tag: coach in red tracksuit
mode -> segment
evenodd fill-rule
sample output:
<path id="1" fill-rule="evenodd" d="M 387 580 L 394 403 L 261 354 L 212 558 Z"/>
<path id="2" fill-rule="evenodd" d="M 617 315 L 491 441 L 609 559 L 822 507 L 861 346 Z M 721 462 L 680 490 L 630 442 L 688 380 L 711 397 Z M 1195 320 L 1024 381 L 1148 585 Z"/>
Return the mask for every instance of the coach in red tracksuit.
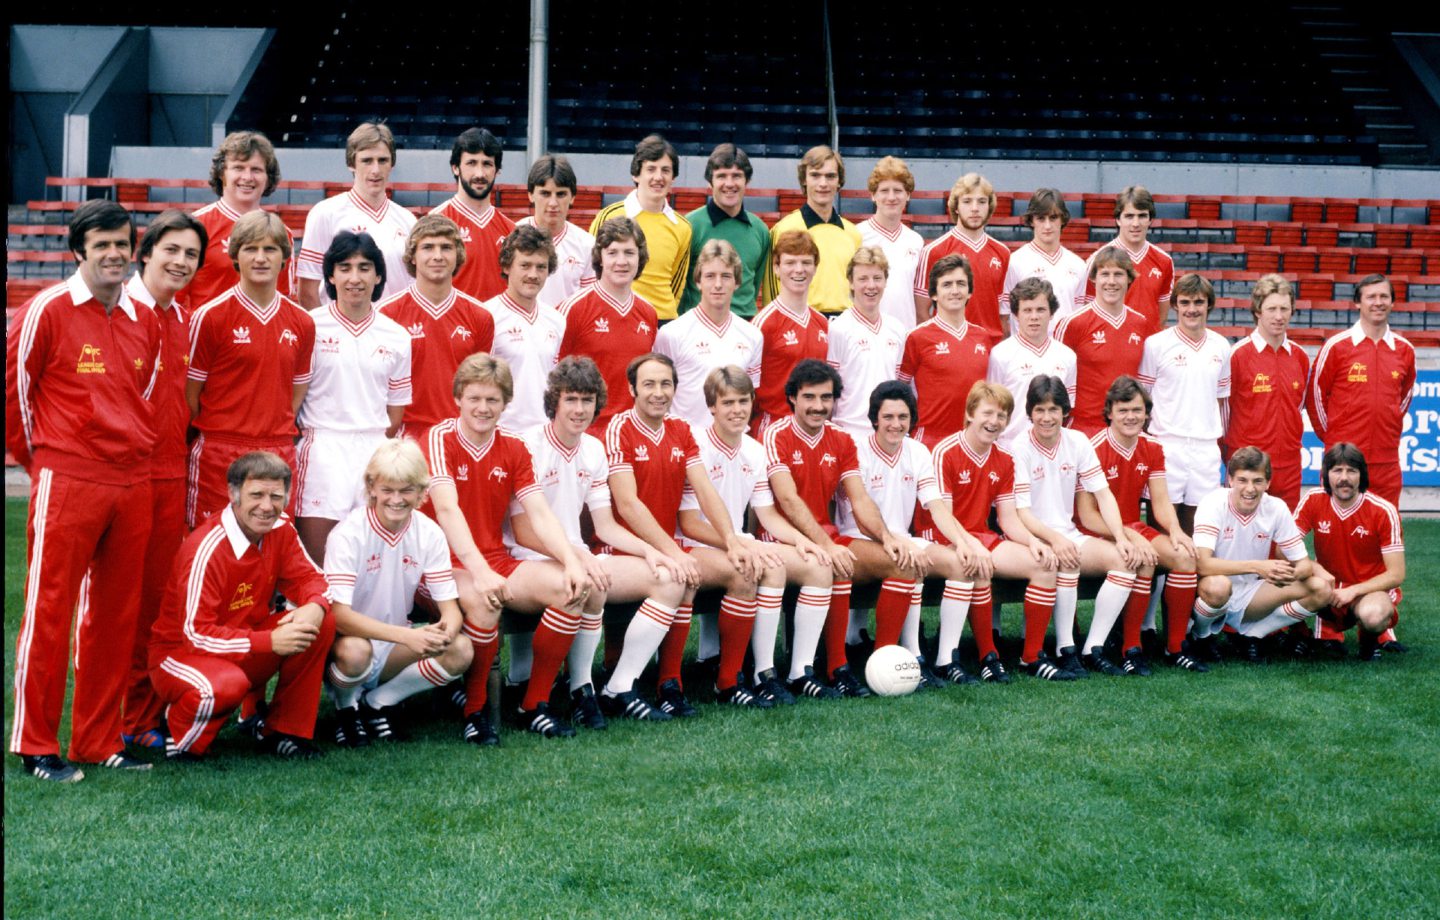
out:
<path id="1" fill-rule="evenodd" d="M 167 706 L 167 760 L 193 760 L 206 751 L 226 719 L 252 689 L 262 689 L 278 671 L 279 679 L 264 724 L 261 747 L 285 758 L 308 758 L 320 754 L 311 744 L 325 663 L 335 633 L 325 577 L 304 551 L 291 521 L 284 513 L 292 478 L 291 470 L 275 453 L 253 452 L 241 456 L 226 470 L 230 504 L 191 533 L 182 546 L 150 643 L 151 681 Z M 278 589 L 296 608 L 274 613 L 270 602 Z"/>
<path id="2" fill-rule="evenodd" d="M 124 755 L 121 739 L 121 703 L 138 610 L 139 577 L 151 522 L 150 464 L 155 433 L 148 401 L 162 333 L 155 313 L 133 303 L 123 288 L 136 236 L 129 213 L 111 201 L 90 201 L 77 208 L 69 229 L 69 245 L 80 266 L 67 281 L 43 291 L 21 308 L 7 332 L 6 393 L 6 447 L 31 476 L 25 604 L 15 657 L 15 701 L 10 750 L 23 756 L 27 771 L 45 780 L 76 781 L 84 774 L 59 757 L 58 733 L 64 699 L 72 615 L 88 568 L 93 604 L 80 605 L 74 661 L 75 677 L 69 758 L 126 770 L 149 766 Z"/>

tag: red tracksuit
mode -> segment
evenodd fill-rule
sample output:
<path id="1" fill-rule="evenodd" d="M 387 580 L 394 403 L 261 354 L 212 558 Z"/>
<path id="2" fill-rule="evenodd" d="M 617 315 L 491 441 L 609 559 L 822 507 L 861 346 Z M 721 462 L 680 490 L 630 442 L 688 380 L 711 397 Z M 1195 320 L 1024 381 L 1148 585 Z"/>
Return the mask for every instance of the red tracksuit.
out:
<path id="1" fill-rule="evenodd" d="M 58 731 L 64 702 L 71 622 L 88 568 L 93 604 L 81 604 L 78 615 L 70 759 L 96 763 L 121 749 L 121 710 L 139 603 L 138 581 L 150 528 L 150 457 L 155 435 L 148 396 L 153 385 L 161 334 L 156 315 L 124 295 L 108 314 L 79 275 L 44 291 L 22 307 L 7 333 L 6 392 L 6 447 L 32 477 L 28 525 L 29 549 L 24 611 L 15 658 L 15 706 L 10 750 L 21 755 L 59 754 Z"/>
<path id="2" fill-rule="evenodd" d="M 1313 428 L 1327 448 L 1345 440 L 1359 447 L 1368 461 L 1369 489 L 1398 507 L 1402 485 L 1398 451 L 1405 416 L 1416 377 L 1414 348 L 1407 340 L 1388 329 L 1378 341 L 1368 338 L 1358 324 L 1326 341 L 1314 364 L 1308 408 Z"/>
<path id="3" fill-rule="evenodd" d="M 325 577 L 304 552 L 291 522 L 285 517 L 256 545 L 249 542 L 229 506 L 191 533 L 182 546 L 152 637 L 149 652 L 152 682 L 159 696 L 168 704 L 166 714 L 170 734 L 179 749 L 198 754 L 206 751 L 229 714 L 253 688 L 262 688 L 277 671 L 280 677 L 265 720 L 269 730 L 308 739 L 313 736 L 325 663 L 335 633 Z M 284 658 L 272 651 L 272 634 L 283 614 L 272 613 L 270 601 L 277 589 L 297 607 L 316 602 L 325 608 L 325 618 L 319 635 L 305 651 Z"/>

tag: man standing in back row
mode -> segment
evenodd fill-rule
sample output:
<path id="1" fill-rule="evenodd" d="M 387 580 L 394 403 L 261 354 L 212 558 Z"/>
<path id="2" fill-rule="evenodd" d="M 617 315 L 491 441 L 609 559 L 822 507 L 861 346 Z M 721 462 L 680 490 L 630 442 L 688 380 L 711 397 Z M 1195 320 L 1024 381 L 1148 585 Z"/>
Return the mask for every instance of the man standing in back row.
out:
<path id="1" fill-rule="evenodd" d="M 429 213 L 451 219 L 459 226 L 467 255 L 453 281 L 456 289 L 482 302 L 500 294 L 507 287 L 499 265 L 499 249 L 516 224 L 494 206 L 492 193 L 503 158 L 503 150 L 497 138 L 485 128 L 472 127 L 461 133 L 452 146 L 450 167 L 457 184 L 456 194 Z"/>
<path id="2" fill-rule="evenodd" d="M 206 230 L 208 243 L 203 263 L 188 287 L 176 297 L 182 305 L 194 310 L 224 293 L 240 280 L 228 254 L 229 237 L 235 222 L 247 213 L 260 209 L 262 199 L 274 192 L 281 178 L 280 169 L 273 146 L 263 133 L 239 130 L 228 135 L 213 155 L 209 179 L 211 188 L 220 196 L 218 200 L 196 211 L 194 215 Z M 279 292 L 290 297 L 296 289 L 295 262 L 291 261 L 278 284 Z"/>
<path id="3" fill-rule="evenodd" d="M 634 282 L 634 292 L 654 307 L 660 321 L 677 318 L 680 299 L 685 283 L 690 253 L 691 228 L 688 222 L 674 211 L 669 202 L 669 197 L 679 170 L 678 155 L 674 147 L 659 134 L 651 134 L 637 144 L 629 169 L 636 188 L 622 200 L 600 209 L 591 225 L 589 233 L 598 238 L 602 226 L 613 217 L 626 217 L 635 222 L 643 233 L 649 257 L 644 269 Z"/>
<path id="4" fill-rule="evenodd" d="M 959 178 L 951 189 L 947 201 L 947 213 L 955 225 L 950 232 L 928 244 L 919 257 L 914 277 L 913 290 L 918 321 L 922 322 L 933 314 L 934 292 L 930 290 L 933 267 L 949 255 L 963 255 L 972 267 L 971 296 L 964 316 L 969 322 L 985 329 L 996 339 L 1008 335 L 1008 322 L 1001 322 L 1001 296 L 1010 258 L 1009 248 L 988 234 L 984 229 L 995 212 L 997 201 L 992 184 L 978 173 L 967 173 Z M 968 386 L 959 391 L 958 398 L 963 402 Z"/>
<path id="5" fill-rule="evenodd" d="M 860 231 L 839 213 L 840 194 L 845 178 L 843 158 L 828 146 L 820 145 L 807 150 L 798 166 L 798 182 L 807 199 L 800 208 L 780 220 L 771 230 L 772 249 L 784 234 L 791 231 L 804 231 L 812 237 L 817 248 L 816 271 L 808 293 L 807 305 L 823 314 L 832 315 L 845 310 L 850 304 L 846 267 L 862 242 Z M 782 266 L 773 258 L 765 279 L 764 298 L 767 303 L 779 297 L 784 284 L 778 273 Z"/>
<path id="6" fill-rule="evenodd" d="M 692 231 L 689 255 L 688 278 L 679 309 L 682 315 L 699 306 L 704 296 L 699 286 L 700 276 L 699 264 L 702 251 L 710 240 L 724 240 L 739 254 L 741 269 L 731 301 L 731 310 L 736 315 L 749 320 L 756 315 L 759 289 L 769 264 L 771 236 L 763 221 L 744 207 L 745 193 L 753 172 L 749 158 L 743 150 L 730 143 L 723 143 L 715 147 L 706 164 L 705 177 L 712 191 L 705 204 L 686 215 Z"/>

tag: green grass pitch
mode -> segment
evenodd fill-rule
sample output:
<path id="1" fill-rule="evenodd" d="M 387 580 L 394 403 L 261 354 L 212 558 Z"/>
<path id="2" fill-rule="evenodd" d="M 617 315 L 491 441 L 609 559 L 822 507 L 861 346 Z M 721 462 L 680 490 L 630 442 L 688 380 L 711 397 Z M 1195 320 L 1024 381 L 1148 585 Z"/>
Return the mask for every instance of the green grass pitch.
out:
<path id="1" fill-rule="evenodd" d="M 78 787 L 55 787 L 24 776 L 14 755 L 5 758 L 5 913 L 6 917 L 565 917 L 1196 916 L 1371 917 L 1436 916 L 1440 899 L 1440 694 L 1437 683 L 1440 522 L 1411 521 L 1403 638 L 1413 650 L 1379 663 L 1225 665 L 1205 676 L 1159 670 L 1150 680 L 1096 678 L 1066 686 L 1019 678 L 1009 687 L 977 686 L 893 700 L 810 702 L 767 714 L 703 707 L 699 720 L 663 725 L 614 724 L 607 733 L 550 743 L 509 730 L 500 750 L 463 746 L 454 725 L 431 723 L 409 744 L 358 752 L 335 751 L 314 764 L 286 765 L 255 755 L 227 728 L 209 765 L 119 776 L 95 767 Z M 24 503 L 6 506 L 6 729 L 24 573 Z"/>

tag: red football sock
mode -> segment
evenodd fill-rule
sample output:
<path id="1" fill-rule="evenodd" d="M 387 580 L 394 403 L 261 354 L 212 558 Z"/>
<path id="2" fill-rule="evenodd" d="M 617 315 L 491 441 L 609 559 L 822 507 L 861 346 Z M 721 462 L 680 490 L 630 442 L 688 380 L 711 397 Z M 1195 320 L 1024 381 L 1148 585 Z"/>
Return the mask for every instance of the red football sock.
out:
<path id="1" fill-rule="evenodd" d="M 993 630 L 993 593 L 991 585 L 987 584 L 973 588 L 969 616 L 969 620 L 977 650 L 977 658 L 982 661 L 988 654 L 997 652 L 994 641 Z"/>
<path id="2" fill-rule="evenodd" d="M 688 637 L 693 609 L 692 604 L 683 604 L 677 610 L 668 632 L 660 647 L 658 683 L 662 684 L 671 679 L 681 682 L 681 668 L 684 652 Z"/>
<path id="3" fill-rule="evenodd" d="M 1180 654 L 1190 621 L 1193 608 L 1195 603 L 1198 583 L 1196 573 L 1181 573 L 1171 572 L 1166 577 L 1166 583 L 1162 593 L 1166 627 L 1166 649 L 1169 654 Z"/>
<path id="4" fill-rule="evenodd" d="M 465 713 L 467 718 L 485 708 L 488 700 L 488 686 L 489 674 L 499 650 L 499 631 L 497 626 L 484 631 L 467 622 L 462 626 L 462 632 L 471 640 L 474 652 L 472 662 L 465 675 L 466 704 Z"/>
<path id="5" fill-rule="evenodd" d="M 846 635 L 848 624 L 850 599 L 852 583 L 847 581 L 833 583 L 824 633 L 827 673 L 832 676 L 837 669 L 847 663 L 846 652 Z"/>
<path id="6" fill-rule="evenodd" d="M 756 598 L 736 598 L 726 595 L 721 602 L 718 625 L 720 638 L 719 670 L 716 681 L 716 688 L 723 691 L 733 687 L 742 668 L 754 625 L 758 605 Z"/>
<path id="7" fill-rule="evenodd" d="M 567 657 L 575 635 L 580 626 L 581 618 L 578 614 L 573 615 L 555 607 L 546 607 L 533 637 L 531 675 L 520 708 L 530 711 L 543 702 L 547 702 L 560 667 Z"/>
<path id="8" fill-rule="evenodd" d="M 1153 581 L 1153 577 L 1145 577 L 1137 576 L 1122 613 L 1122 631 L 1123 641 L 1122 652 L 1141 646 L 1141 630 L 1150 601 Z"/>
<path id="9" fill-rule="evenodd" d="M 895 579 L 885 579 L 882 583 L 876 610 L 876 629 L 875 648 L 898 644 L 905 619 L 908 614 L 914 582 Z"/>
<path id="10" fill-rule="evenodd" d="M 1023 607 L 1025 626 L 1025 633 L 1022 656 L 1023 660 L 1028 663 L 1034 662 L 1042 649 L 1050 620 L 1053 614 L 1056 601 L 1056 589 L 1030 585 L 1025 591 Z"/>

